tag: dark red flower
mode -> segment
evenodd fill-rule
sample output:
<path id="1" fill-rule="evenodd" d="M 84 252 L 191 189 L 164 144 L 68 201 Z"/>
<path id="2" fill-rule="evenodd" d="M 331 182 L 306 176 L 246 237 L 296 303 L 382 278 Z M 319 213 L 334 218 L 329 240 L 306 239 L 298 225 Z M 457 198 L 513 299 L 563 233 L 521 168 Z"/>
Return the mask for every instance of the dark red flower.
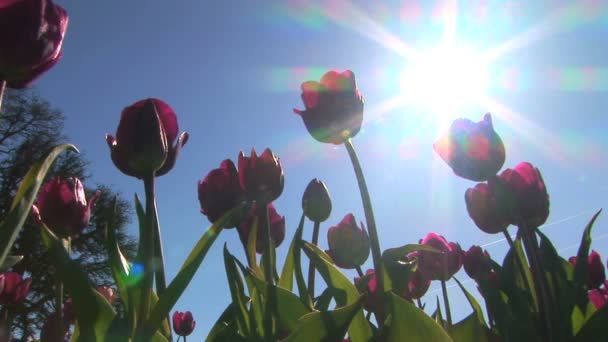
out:
<path id="1" fill-rule="evenodd" d="M 315 178 L 308 185 L 303 195 L 302 202 L 302 207 L 305 215 L 311 220 L 317 222 L 323 222 L 329 217 L 332 207 L 331 199 L 327 188 L 324 182 L 320 181 Z"/>
<path id="2" fill-rule="evenodd" d="M 199 181 L 198 186 L 198 197 L 200 204 L 202 213 L 207 216 L 210 222 L 214 223 L 226 213 L 246 199 L 244 193 L 240 184 L 238 172 L 234 164 L 230 159 L 226 159 L 221 164 L 220 168 L 214 169 L 209 172 L 203 181 Z M 225 224 L 224 228 L 231 228 L 236 226 L 239 222 L 232 221 Z"/>
<path id="3" fill-rule="evenodd" d="M 99 190 L 87 200 L 85 196 L 84 188 L 82 183 L 77 177 L 71 177 L 65 180 L 59 178 L 55 178 L 43 185 L 38 195 L 37 203 L 34 206 L 34 214 L 61 238 L 64 238 L 77 235 L 89 224 L 91 212 L 100 194 Z"/>
<path id="4" fill-rule="evenodd" d="M 588 288 L 591 289 L 600 287 L 606 279 L 604 267 L 600 254 L 596 251 L 592 251 L 588 258 Z"/>
<path id="5" fill-rule="evenodd" d="M 117 295 L 112 287 L 111 287 L 103 285 L 97 287 L 97 291 L 109 302 L 107 303 L 113 304 L 117 297 Z"/>
<path id="6" fill-rule="evenodd" d="M 549 214 L 549 196 L 540 171 L 531 164 L 527 162 L 522 162 L 513 169 L 507 169 L 500 174 L 498 181 L 502 183 L 507 188 L 510 195 L 509 199 L 511 203 L 505 203 L 510 208 L 510 220 L 513 225 L 535 228 L 543 224 L 546 220 Z"/>
<path id="7" fill-rule="evenodd" d="M 346 269 L 353 269 L 363 264 L 369 256 L 370 250 L 370 242 L 369 237 L 362 222 L 360 229 L 357 225 L 353 214 L 349 213 L 342 220 L 338 225 L 332 227 L 328 229 L 327 237 L 329 248 L 326 252 L 332 259 L 337 266 Z"/>
<path id="8" fill-rule="evenodd" d="M 340 144 L 353 137 L 359 132 L 363 119 L 363 97 L 357 88 L 353 71 L 348 70 L 343 72 L 331 71 L 325 73 L 319 82 L 311 81 L 304 82 L 301 86 L 302 92 L 301 96 L 305 106 L 305 110 L 294 109 L 295 113 L 301 116 L 308 131 L 316 140 L 326 143 Z"/>
<path id="9" fill-rule="evenodd" d="M 194 321 L 192 314 L 190 311 L 183 312 L 175 311 L 172 318 L 173 324 L 173 328 L 176 334 L 180 336 L 186 336 L 190 335 L 193 331 L 196 325 L 196 321 Z"/>
<path id="10" fill-rule="evenodd" d="M 258 224 L 257 229 L 256 252 L 261 254 L 265 250 L 267 238 L 265 231 L 260 225 L 261 220 L 258 217 L 258 210 L 257 205 L 255 202 L 252 206 L 250 214 L 237 228 L 242 243 L 246 246 L 248 242 L 250 232 L 252 228 L 255 219 L 257 219 Z M 270 232 L 271 238 L 274 243 L 275 247 L 279 247 L 283 241 L 285 236 L 285 217 L 278 214 L 272 203 L 267 204 L 268 215 L 270 226 Z"/>
<path id="11" fill-rule="evenodd" d="M 254 149 L 252 149 L 250 157 L 245 157 L 243 152 L 239 152 L 238 167 L 239 177 L 241 186 L 245 192 L 248 199 L 257 201 L 263 203 L 270 203 L 280 196 L 283 190 L 284 184 L 284 177 L 282 168 L 279 159 L 268 148 L 258 157 Z"/>
<path id="12" fill-rule="evenodd" d="M 597 288 L 593 289 L 588 292 L 588 296 L 589 300 L 594 306 L 597 310 L 601 309 L 608 301 L 608 290 L 605 286 L 604 288 Z"/>
<path id="13" fill-rule="evenodd" d="M 0 80 L 5 80 L 8 87 L 18 89 L 28 86 L 37 78 L 56 64 L 62 56 L 62 45 L 68 24 L 68 14 L 62 7 L 54 4 L 51 0 L 13 0 L 0 2 Z"/>
<path id="14" fill-rule="evenodd" d="M 488 112 L 484 117 L 482 121 L 475 123 L 468 119 L 458 119 L 453 122 L 448 132 L 443 135 L 438 141 L 434 143 L 433 148 L 439 155 L 453 170 L 455 174 L 464 178 L 475 181 L 485 181 L 496 175 L 503 165 L 505 160 L 505 149 L 502 140 L 494 130 L 492 123 L 491 116 Z"/>
<path id="15" fill-rule="evenodd" d="M 478 183 L 475 187 L 467 189 L 465 194 L 465 198 L 468 214 L 478 227 L 478 228 L 487 233 L 492 234 L 503 232 L 509 226 L 509 218 L 503 205 L 505 204 L 498 190 L 498 186 L 496 182 L 490 182 L 491 186 L 486 183 Z"/>
<path id="16" fill-rule="evenodd" d="M 420 242 L 420 244 L 434 248 L 441 252 L 440 253 L 427 251 L 418 251 L 417 255 L 418 257 L 418 268 L 423 274 L 425 278 L 433 280 L 448 280 L 452 275 L 449 271 L 449 253 L 453 253 L 452 248 L 443 236 L 433 233 L 428 233 Z"/>
<path id="17" fill-rule="evenodd" d="M 448 273 L 452 276 L 458 272 L 462 268 L 463 262 L 463 255 L 464 253 L 461 248 L 459 244 L 455 242 L 448 242 L 450 249 L 447 254 Z"/>
<path id="18" fill-rule="evenodd" d="M 431 280 L 426 278 L 423 273 L 418 270 L 411 274 L 408 284 L 408 289 L 405 298 L 414 299 L 418 299 L 422 297 L 428 290 L 431 284 Z"/>
<path id="19" fill-rule="evenodd" d="M 480 246 L 473 245 L 468 251 L 464 253 L 464 261 L 463 265 L 466 273 L 473 279 L 477 281 L 483 278 L 486 278 L 491 270 L 491 266 L 490 257 L 487 251 L 482 250 Z"/>
<path id="20" fill-rule="evenodd" d="M 365 289 L 364 290 L 367 294 L 363 306 L 367 311 L 374 312 L 381 306 L 380 300 L 381 300 L 379 291 L 378 290 L 376 275 L 374 269 L 368 269 L 365 274 L 365 275 L 369 280 Z M 362 277 L 355 277 L 354 282 L 357 287 L 361 291 L 362 284 L 358 284 L 362 281 Z"/>
<path id="21" fill-rule="evenodd" d="M 165 174 L 172 169 L 181 149 L 188 139 L 188 134 L 184 132 L 178 136 L 178 124 L 176 114 L 170 106 L 159 99 L 151 98 L 141 100 L 125 108 L 122 112 L 115 139 L 112 135 L 106 134 L 106 139 L 111 151 L 111 158 L 118 169 L 127 175 L 142 178 L 151 175 L 160 176 Z"/>
<path id="22" fill-rule="evenodd" d="M 22 302 L 25 298 L 28 295 L 32 279 L 31 278 L 23 279 L 21 274 L 14 272 L 5 272 L 0 275 L 0 305 L 7 306 L 13 306 Z"/>
<path id="23" fill-rule="evenodd" d="M 47 318 L 44 323 L 41 331 L 40 338 L 40 342 L 57 342 L 57 325 L 58 327 L 57 319 L 57 312 L 52 312 Z M 62 321 L 63 325 L 63 329 L 62 334 L 63 339 L 60 341 L 69 341 L 70 326 L 71 322 Z"/>

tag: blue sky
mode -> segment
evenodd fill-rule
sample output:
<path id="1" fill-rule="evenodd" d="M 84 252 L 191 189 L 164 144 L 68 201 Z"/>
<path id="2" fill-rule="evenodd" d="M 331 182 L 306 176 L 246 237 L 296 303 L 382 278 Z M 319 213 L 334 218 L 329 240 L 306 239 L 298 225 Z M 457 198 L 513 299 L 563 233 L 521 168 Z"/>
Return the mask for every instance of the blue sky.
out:
<path id="1" fill-rule="evenodd" d="M 326 70 L 353 70 L 366 102 L 364 127 L 354 141 L 367 176 L 383 249 L 415 242 L 432 230 L 467 248 L 473 244 L 485 245 L 492 256 L 501 261 L 507 246 L 498 235 L 486 235 L 476 228 L 466 213 L 464 191 L 475 184 L 455 176 L 432 150 L 432 143 L 453 117 L 480 120 L 485 112 L 492 111 L 495 125 L 507 148 L 506 168 L 528 160 L 541 169 L 551 197 L 551 213 L 544 230 L 564 257 L 574 254 L 584 225 L 597 209 L 607 206 L 608 138 L 608 66 L 608 5 L 601 1 L 353 1 L 221 1 L 104 1 L 59 1 L 71 15 L 62 61 L 36 84 L 41 94 L 67 115 L 66 135 L 90 159 L 94 182 L 111 184 L 129 198 L 136 192 L 143 196 L 142 184 L 122 174 L 112 164 L 103 134 L 115 132 L 122 108 L 146 97 L 157 97 L 169 103 L 177 113 L 181 131 L 188 131 L 191 137 L 173 171 L 158 179 L 158 202 L 169 280 L 210 223 L 199 211 L 195 184 L 227 157 L 236 160 L 238 152 L 270 147 L 281 159 L 285 174 L 285 191 L 275 203 L 280 214 L 287 216 L 287 237 L 291 239 L 301 212 L 301 195 L 309 180 L 316 177 L 326 182 L 333 197 L 334 212 L 322 228 L 320 246 L 326 247 L 325 231 L 350 211 L 360 221 L 365 221 L 353 171 L 343 146 L 319 144 L 308 135 L 300 118 L 292 113 L 292 107 L 302 108 L 299 86 L 302 81 L 319 78 Z M 224 231 L 175 309 L 192 311 L 198 324 L 191 340 L 201 341 L 230 300 L 221 256 L 224 241 L 233 253 L 243 256 L 236 231 Z M 448 41 L 455 49 L 439 55 L 435 70 L 463 70 L 455 80 L 446 80 L 443 73 L 408 78 L 408 70 L 418 70 L 427 53 Z M 596 226 L 594 248 L 607 258 L 608 244 L 605 216 Z M 456 320 L 471 312 L 456 288 L 452 288 Z M 437 90 L 423 101 L 407 101 L 409 89 Z M 458 51 L 465 51 L 476 61 L 465 66 L 453 64 Z M 434 283 L 425 299 L 433 309 L 439 286 Z M 472 74 L 485 64 L 483 88 Z M 472 83 L 477 83 L 474 93 L 461 93 Z M 287 241 L 278 250 L 281 259 L 287 248 Z M 469 281 L 466 286 L 475 293 L 475 284 Z M 313 234 L 309 225 L 304 236 Z M 467 279 L 463 271 L 457 277 Z"/>

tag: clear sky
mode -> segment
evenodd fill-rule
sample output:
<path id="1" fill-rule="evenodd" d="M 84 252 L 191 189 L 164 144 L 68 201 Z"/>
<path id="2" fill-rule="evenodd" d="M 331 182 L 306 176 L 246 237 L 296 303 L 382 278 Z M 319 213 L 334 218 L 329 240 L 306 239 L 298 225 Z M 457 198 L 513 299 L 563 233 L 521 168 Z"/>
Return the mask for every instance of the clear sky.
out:
<path id="1" fill-rule="evenodd" d="M 309 136 L 300 118 L 292 113 L 292 107 L 303 108 L 298 87 L 303 80 L 318 79 L 326 70 L 353 70 L 365 99 L 364 127 L 354 141 L 367 176 L 383 249 L 415 242 L 432 230 L 467 248 L 473 244 L 483 245 L 499 261 L 507 248 L 501 235 L 487 235 L 476 228 L 466 213 L 464 191 L 475 184 L 455 176 L 432 150 L 432 143 L 455 116 L 478 120 L 489 110 L 507 149 L 506 168 L 528 160 L 541 169 L 551 197 L 551 213 L 544 229 L 563 256 L 574 255 L 584 225 L 597 209 L 608 206 L 608 180 L 608 1 L 351 1 L 136 1 L 62 1 L 58 2 L 66 8 L 70 16 L 62 61 L 36 84 L 41 94 L 67 115 L 66 133 L 91 162 L 94 182 L 112 184 L 126 196 L 144 193 L 141 183 L 120 173 L 111 162 L 103 134 L 115 132 L 122 108 L 142 98 L 157 97 L 169 103 L 177 113 L 181 131 L 189 131 L 191 138 L 172 172 L 158 179 L 158 201 L 169 281 L 210 223 L 199 211 L 196 183 L 225 158 L 236 160 L 239 150 L 271 148 L 281 159 L 285 174 L 285 190 L 275 203 L 278 211 L 287 217 L 287 239 L 291 239 L 301 213 L 301 195 L 309 180 L 316 177 L 326 182 L 333 197 L 333 214 L 322 227 L 320 246 L 326 247 L 325 231 L 349 212 L 365 221 L 354 174 L 344 147 L 320 144 Z M 230 300 L 222 258 L 222 245 L 226 242 L 233 253 L 243 256 L 236 231 L 224 230 L 175 309 L 192 311 L 198 324 L 191 340 L 201 341 Z M 596 226 L 593 248 L 608 257 L 608 219 L 603 215 Z M 452 287 L 456 320 L 470 313 L 470 308 Z M 434 283 L 425 299 L 434 310 L 438 286 Z M 279 260 L 285 255 L 288 240 L 279 249 Z M 308 225 L 304 236 L 310 238 L 312 226 Z M 476 294 L 473 281 L 466 286 Z M 456 276 L 468 279 L 463 271 Z"/>

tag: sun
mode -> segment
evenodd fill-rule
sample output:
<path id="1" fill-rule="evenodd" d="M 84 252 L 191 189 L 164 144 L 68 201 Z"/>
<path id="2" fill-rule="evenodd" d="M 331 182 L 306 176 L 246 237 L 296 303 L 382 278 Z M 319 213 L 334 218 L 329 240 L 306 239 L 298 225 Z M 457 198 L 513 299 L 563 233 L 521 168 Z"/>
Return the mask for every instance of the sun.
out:
<path id="1" fill-rule="evenodd" d="M 467 49 L 461 44 L 452 43 L 441 45 L 425 51 L 418 52 L 415 57 L 409 61 L 407 66 L 400 75 L 400 92 L 405 102 L 418 108 L 429 112 L 435 116 L 437 120 L 449 120 L 458 115 L 463 115 L 463 111 L 476 105 L 485 95 L 490 80 L 487 63 L 483 61 L 480 54 Z"/>

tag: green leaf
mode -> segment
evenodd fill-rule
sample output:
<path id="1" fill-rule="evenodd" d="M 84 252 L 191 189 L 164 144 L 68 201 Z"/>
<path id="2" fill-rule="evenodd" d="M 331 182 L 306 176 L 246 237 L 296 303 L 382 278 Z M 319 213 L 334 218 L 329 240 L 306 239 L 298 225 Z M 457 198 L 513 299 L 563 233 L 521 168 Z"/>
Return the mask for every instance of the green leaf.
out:
<path id="1" fill-rule="evenodd" d="M 576 290 L 576 302 L 580 309 L 583 309 L 588 301 L 586 288 L 588 268 L 588 256 L 592 240 L 591 235 L 594 224 L 603 209 L 596 212 L 587 225 L 583 232 L 577 255 L 577 262 L 574 268 L 574 282 L 576 285 L 575 292 Z"/>
<path id="2" fill-rule="evenodd" d="M 234 303 L 228 304 L 228 306 L 220 316 L 216 322 L 211 329 L 205 341 L 232 341 L 239 337 L 237 329 L 235 322 L 234 311 Z"/>
<path id="3" fill-rule="evenodd" d="M 146 215 L 140 200 L 136 193 L 134 196 L 135 207 L 139 225 L 139 239 L 138 250 L 136 256 L 136 261 L 143 265 L 143 257 L 144 249 L 143 238 L 146 234 Z"/>
<path id="4" fill-rule="evenodd" d="M 106 334 L 110 328 L 116 315 L 115 311 L 102 295 L 96 291 L 87 276 L 78 263 L 71 259 L 64 247 L 62 241 L 57 237 L 42 223 L 40 230 L 43 242 L 49 252 L 49 254 L 56 269 L 57 275 L 63 283 L 65 289 L 72 299 L 75 313 L 78 318 L 78 322 L 81 339 L 88 341 L 100 341 L 105 340 Z"/>
<path id="5" fill-rule="evenodd" d="M 328 287 L 316 298 L 315 309 L 319 311 L 327 311 L 331 302 L 335 295 L 336 291 L 334 288 Z"/>
<path id="6" fill-rule="evenodd" d="M 467 342 L 471 341 L 480 342 L 487 342 L 487 336 L 485 332 L 485 327 L 480 324 L 477 316 L 474 312 L 464 319 L 451 327 L 449 330 L 449 334 L 454 342 Z"/>
<path id="7" fill-rule="evenodd" d="M 336 298 L 337 306 L 350 305 L 358 301 L 360 297 L 358 290 L 354 285 L 333 263 L 328 255 L 315 245 L 304 241 L 300 241 L 301 247 L 324 279 L 328 286 L 345 293 L 345 302 Z M 359 312 L 355 316 L 349 329 L 349 336 L 352 342 L 363 341 L 367 341 L 372 338 L 372 331 L 368 321 L 364 317 L 363 312 Z"/>
<path id="8" fill-rule="evenodd" d="M 23 256 L 19 255 L 20 256 L 14 256 L 8 255 L 5 259 L 2 265 L 0 265 L 0 272 L 4 272 L 15 265 L 23 259 Z"/>
<path id="9" fill-rule="evenodd" d="M 600 342 L 608 340 L 608 329 L 606 328 L 608 325 L 608 305 L 604 305 L 601 309 L 595 312 L 585 323 L 576 336 L 575 341 L 580 342 Z"/>
<path id="10" fill-rule="evenodd" d="M 247 300 L 244 291 L 244 286 L 239 272 L 231 254 L 229 252 L 225 243 L 224 248 L 224 260 L 227 278 L 228 278 L 228 282 L 233 304 L 234 302 L 233 310 L 235 314 L 237 326 L 242 335 L 249 336 L 250 332 L 250 329 L 246 304 Z"/>
<path id="11" fill-rule="evenodd" d="M 290 291 L 293 289 L 293 278 L 295 266 L 295 249 L 298 248 L 297 241 L 301 240 L 303 228 L 304 220 L 304 214 L 302 214 L 298 228 L 297 228 L 291 243 L 283 265 L 283 268 L 278 282 L 278 286 L 286 289 Z"/>
<path id="12" fill-rule="evenodd" d="M 13 200 L 10 211 L 5 218 L 0 224 L 0 265 L 4 265 L 6 259 L 14 242 L 18 235 L 33 205 L 39 190 L 44 180 L 49 169 L 57 157 L 65 150 L 70 150 L 78 152 L 77 148 L 73 145 L 69 144 L 64 144 L 55 147 L 49 152 L 43 160 L 35 163 L 24 177 Z"/>
<path id="13" fill-rule="evenodd" d="M 444 326 L 445 321 L 444 320 L 442 314 L 438 295 L 436 298 L 436 309 L 434 313 L 430 316 L 434 318 L 435 322 L 441 326 Z"/>
<path id="14" fill-rule="evenodd" d="M 464 294 L 471 306 L 474 311 L 475 314 L 478 319 L 480 324 L 485 327 L 486 323 L 484 318 L 482 309 L 480 305 L 477 301 L 466 289 L 459 280 L 455 277 L 453 277 L 453 278 Z"/>
<path id="15" fill-rule="evenodd" d="M 257 216 L 254 216 L 253 222 L 251 228 L 248 238 L 246 252 L 247 257 L 249 266 L 258 274 L 263 274 L 260 268 L 257 263 L 256 253 L 257 235 L 258 229 L 259 229 Z"/>
<path id="16" fill-rule="evenodd" d="M 358 314 L 362 314 L 361 307 L 361 301 L 360 299 L 353 303 L 333 311 L 309 313 L 301 318 L 291 334 L 283 341 L 286 342 L 333 341 L 341 341 L 344 337 L 351 322 Z M 353 340 L 352 336 L 349 337 Z"/>
<path id="17" fill-rule="evenodd" d="M 221 232 L 223 227 L 228 220 L 232 220 L 233 215 L 240 215 L 245 205 L 241 205 L 232 209 L 213 224 L 201 238 L 192 250 L 176 276 L 171 282 L 157 304 L 155 305 L 145 326 L 146 336 L 152 336 L 155 331 L 159 328 L 161 323 L 165 319 L 192 279 L 194 275 L 203 261 L 208 251 Z"/>
<path id="18" fill-rule="evenodd" d="M 441 326 L 414 305 L 410 303 L 406 300 L 390 292 L 389 298 L 391 313 L 391 322 L 388 331 L 388 336 L 387 341 L 396 342 L 406 341 L 413 342 L 424 342 L 428 341 L 439 342 L 451 342 L 451 339 Z"/>

